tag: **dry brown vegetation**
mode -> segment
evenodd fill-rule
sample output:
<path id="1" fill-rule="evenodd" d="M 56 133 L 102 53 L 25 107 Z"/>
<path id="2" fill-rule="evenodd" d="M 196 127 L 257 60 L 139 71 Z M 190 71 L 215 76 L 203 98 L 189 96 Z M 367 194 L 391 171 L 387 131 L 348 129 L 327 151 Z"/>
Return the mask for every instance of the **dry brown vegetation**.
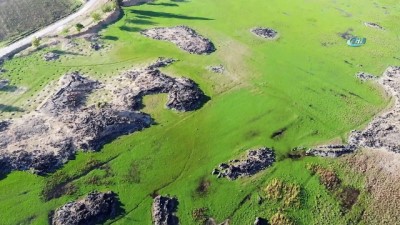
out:
<path id="1" fill-rule="evenodd" d="M 284 214 L 280 212 L 277 212 L 277 213 L 273 215 L 270 219 L 270 224 L 273 225 L 294 225 L 294 223 Z"/>
<path id="2" fill-rule="evenodd" d="M 285 207 L 294 206 L 299 206 L 300 204 L 300 193 L 301 189 L 299 185 L 287 183 L 285 183 L 282 181 L 277 179 L 273 179 L 267 186 L 264 190 L 265 193 L 267 198 L 271 200 L 275 200 L 278 201 L 282 200 Z"/>
<path id="3" fill-rule="evenodd" d="M 395 153 L 382 150 L 362 150 L 353 155 L 346 156 L 341 160 L 346 164 L 351 167 L 352 170 L 365 176 L 365 188 L 371 196 L 371 199 L 362 216 L 362 220 L 367 224 L 400 224 L 400 215 L 399 211 L 400 203 L 400 155 Z"/>

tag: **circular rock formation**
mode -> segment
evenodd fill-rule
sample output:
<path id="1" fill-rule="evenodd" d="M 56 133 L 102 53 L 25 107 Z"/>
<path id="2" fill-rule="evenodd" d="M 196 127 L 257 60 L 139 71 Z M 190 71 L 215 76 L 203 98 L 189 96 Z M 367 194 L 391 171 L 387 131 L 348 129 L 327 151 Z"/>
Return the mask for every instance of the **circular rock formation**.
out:
<path id="1" fill-rule="evenodd" d="M 278 37 L 278 32 L 274 30 L 271 28 L 256 27 L 256 28 L 251 29 L 251 32 L 256 35 L 263 38 L 271 40 L 279 38 Z"/>
<path id="2" fill-rule="evenodd" d="M 210 54 L 216 50 L 214 44 L 208 39 L 200 35 L 194 30 L 186 26 L 177 26 L 175 27 L 165 27 L 167 28 L 162 27 L 145 30 L 141 32 L 142 35 L 158 40 L 168 41 L 173 43 L 183 50 L 193 54 Z"/>
<path id="3" fill-rule="evenodd" d="M 107 220 L 116 216 L 118 211 L 119 206 L 119 202 L 116 194 L 112 192 L 101 193 L 97 192 L 93 192 L 83 199 L 65 204 L 65 205 L 57 209 L 54 214 L 52 220 L 52 225 L 93 225 L 101 223 Z"/>

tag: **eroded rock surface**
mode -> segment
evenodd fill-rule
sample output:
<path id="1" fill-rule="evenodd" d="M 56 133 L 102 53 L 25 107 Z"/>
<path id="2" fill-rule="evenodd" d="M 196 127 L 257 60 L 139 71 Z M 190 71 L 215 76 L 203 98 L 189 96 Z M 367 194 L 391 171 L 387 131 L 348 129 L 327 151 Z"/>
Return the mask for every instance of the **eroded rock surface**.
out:
<path id="1" fill-rule="evenodd" d="M 43 54 L 43 59 L 46 61 L 54 61 L 58 59 L 59 59 L 60 55 L 56 53 L 52 52 L 50 52 L 46 53 L 44 56 Z"/>
<path id="2" fill-rule="evenodd" d="M 118 212 L 119 206 L 119 201 L 116 194 L 112 192 L 101 193 L 97 192 L 92 192 L 86 197 L 80 200 L 68 203 L 57 209 L 54 213 L 52 220 L 52 225 L 93 225 L 101 223 L 107 220 L 116 216 Z"/>
<path id="3" fill-rule="evenodd" d="M 267 39 L 271 39 L 270 40 L 278 38 L 278 32 L 271 28 L 256 27 L 256 28 L 251 29 L 251 32 L 257 36 Z"/>
<path id="4" fill-rule="evenodd" d="M 271 166 L 275 161 L 275 154 L 273 150 L 269 148 L 264 147 L 254 150 L 249 150 L 245 158 L 243 159 L 238 159 L 229 161 L 229 163 L 224 163 L 220 164 L 218 169 L 214 169 L 213 174 L 219 177 L 225 177 L 231 180 L 234 180 L 241 177 L 251 176 Z"/>
<path id="5" fill-rule="evenodd" d="M 186 26 L 177 26 L 175 27 L 162 27 L 149 29 L 141 32 L 142 35 L 158 40 L 168 41 L 173 43 L 183 50 L 193 54 L 210 54 L 216 50 L 214 44 L 208 39 L 200 35 L 194 30 Z"/>
<path id="6" fill-rule="evenodd" d="M 153 199 L 152 212 L 153 224 L 156 225 L 177 225 L 179 224 L 179 220 L 176 216 L 175 214 L 177 210 L 178 204 L 179 204 L 177 199 L 176 198 L 166 197 L 160 195 Z"/>
<path id="7" fill-rule="evenodd" d="M 358 131 L 352 131 L 349 138 L 348 144 L 342 145 L 331 145 L 318 147 L 314 149 L 310 149 L 307 153 L 311 155 L 324 156 L 331 156 L 336 157 L 347 153 L 351 153 L 360 148 L 379 149 L 383 149 L 397 153 L 400 153 L 400 74 L 400 67 L 389 67 L 382 76 L 377 81 L 386 91 L 388 95 L 393 97 L 394 101 L 392 108 L 377 116 L 370 122 L 364 130 Z"/>

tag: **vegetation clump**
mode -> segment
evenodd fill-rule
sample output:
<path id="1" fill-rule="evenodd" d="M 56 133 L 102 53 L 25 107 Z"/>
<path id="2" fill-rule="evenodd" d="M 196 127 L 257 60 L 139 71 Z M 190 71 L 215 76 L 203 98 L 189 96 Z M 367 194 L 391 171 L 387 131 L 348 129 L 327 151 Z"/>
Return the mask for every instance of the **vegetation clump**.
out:
<path id="1" fill-rule="evenodd" d="M 273 215 L 270 219 L 270 224 L 273 225 L 294 225 L 294 224 L 286 215 L 281 212 L 277 212 L 277 213 Z"/>
<path id="2" fill-rule="evenodd" d="M 286 207 L 295 206 L 299 206 L 300 204 L 300 197 L 301 189 L 299 185 L 295 184 L 285 183 L 282 181 L 277 179 L 273 179 L 267 186 L 264 190 L 266 197 L 270 200 L 280 201 L 282 200 L 284 206 Z"/>
<path id="3" fill-rule="evenodd" d="M 208 219 L 209 218 L 208 213 L 208 208 L 204 207 L 200 208 L 197 208 L 192 211 L 192 216 L 193 220 L 199 223 L 200 224 L 204 224 Z"/>

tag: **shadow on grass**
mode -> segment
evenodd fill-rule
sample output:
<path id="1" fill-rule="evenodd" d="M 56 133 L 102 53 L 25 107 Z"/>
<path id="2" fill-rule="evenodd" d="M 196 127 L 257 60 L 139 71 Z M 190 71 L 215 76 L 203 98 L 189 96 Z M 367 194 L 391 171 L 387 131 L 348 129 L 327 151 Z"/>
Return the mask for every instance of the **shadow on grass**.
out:
<path id="1" fill-rule="evenodd" d="M 105 35 L 107 36 L 102 36 L 101 38 L 105 40 L 108 40 L 115 41 L 119 40 L 119 38 L 115 36 Z"/>
<path id="2" fill-rule="evenodd" d="M 160 6 L 175 7 L 179 6 L 178 4 L 174 3 L 146 3 L 149 5 Z"/>
<path id="3" fill-rule="evenodd" d="M 190 20 L 213 20 L 213 19 L 202 17 L 198 17 L 188 16 L 177 14 L 162 12 L 151 11 L 143 10 L 136 10 L 134 9 L 129 11 L 137 15 L 144 16 L 152 17 L 167 18 L 179 19 Z"/>
<path id="4" fill-rule="evenodd" d="M 0 104 L 0 112 L 22 112 L 25 111 L 21 108 L 13 106 L 6 105 Z"/>
<path id="5" fill-rule="evenodd" d="M 82 54 L 73 52 L 60 50 L 53 50 L 52 52 L 56 54 L 63 55 L 68 55 L 81 56 L 85 56 Z"/>

